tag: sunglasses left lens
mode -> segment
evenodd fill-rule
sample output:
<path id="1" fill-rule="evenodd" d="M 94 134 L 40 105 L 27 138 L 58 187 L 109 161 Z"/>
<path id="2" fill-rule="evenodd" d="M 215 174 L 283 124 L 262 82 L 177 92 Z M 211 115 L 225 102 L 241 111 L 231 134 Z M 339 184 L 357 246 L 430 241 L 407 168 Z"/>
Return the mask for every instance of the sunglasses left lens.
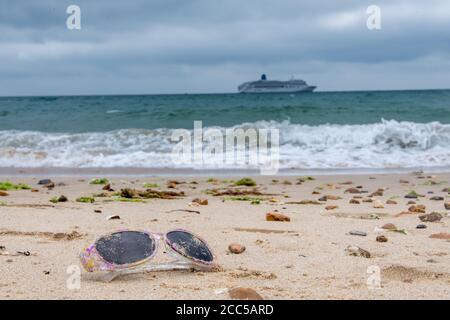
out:
<path id="1" fill-rule="evenodd" d="M 154 253 L 156 245 L 154 240 L 146 233 L 137 231 L 121 231 L 103 237 L 97 240 L 95 247 L 98 252 L 105 261 L 118 265 L 131 264 L 141 261 L 149 257 Z"/>
<path id="2" fill-rule="evenodd" d="M 198 261 L 209 263 L 213 261 L 214 257 L 208 246 L 200 239 L 194 235 L 188 232 L 179 230 L 167 232 L 166 236 L 168 243 L 173 249 L 184 256 L 188 258 L 194 259 Z"/>

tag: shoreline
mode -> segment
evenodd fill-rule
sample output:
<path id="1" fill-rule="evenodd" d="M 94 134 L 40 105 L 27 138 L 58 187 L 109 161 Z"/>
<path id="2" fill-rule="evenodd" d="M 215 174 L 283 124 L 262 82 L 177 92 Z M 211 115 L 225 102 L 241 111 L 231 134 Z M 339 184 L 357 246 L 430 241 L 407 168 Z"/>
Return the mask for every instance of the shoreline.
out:
<path id="1" fill-rule="evenodd" d="M 239 176 L 266 177 L 307 175 L 326 176 L 359 175 L 408 174 L 413 172 L 422 171 L 435 174 L 443 174 L 450 173 L 450 166 L 444 167 L 422 167 L 400 168 L 353 168 L 331 169 L 281 169 L 274 175 L 261 175 L 259 170 L 239 169 L 203 169 L 181 168 L 148 168 L 126 167 L 113 167 L 109 168 L 103 167 L 76 168 L 62 167 L 0 167 L 0 177 L 11 176 L 16 177 L 51 176 L 70 177 L 87 176 L 94 177 L 100 175 L 106 175 L 114 177 L 142 177 L 201 176 Z"/>

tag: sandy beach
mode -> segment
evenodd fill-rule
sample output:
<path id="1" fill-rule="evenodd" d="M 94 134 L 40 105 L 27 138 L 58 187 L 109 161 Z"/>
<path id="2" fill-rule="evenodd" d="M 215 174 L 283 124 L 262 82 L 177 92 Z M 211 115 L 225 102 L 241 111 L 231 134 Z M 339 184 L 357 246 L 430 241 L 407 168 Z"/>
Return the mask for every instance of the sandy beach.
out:
<path id="1" fill-rule="evenodd" d="M 256 187 L 234 186 L 237 177 L 130 177 L 107 177 L 114 192 L 104 191 L 102 185 L 89 184 L 92 177 L 46 176 L 56 184 L 50 189 L 37 184 L 42 177 L 3 176 L 0 180 L 28 184 L 33 190 L 7 191 L 0 199 L 0 299 L 229 299 L 226 288 L 251 287 L 266 299 L 448 299 L 450 295 L 449 218 L 444 203 L 450 201 L 449 190 L 450 173 L 400 174 L 314 176 L 312 180 L 295 176 L 275 177 L 253 177 Z M 83 247 L 100 235 L 124 228 L 163 232 L 178 228 L 191 230 L 207 240 L 217 256 L 221 269 L 215 272 L 161 272 L 123 276 L 109 283 L 100 282 L 83 272 L 80 289 L 68 289 L 68 266 L 80 265 L 78 256 Z M 150 186 L 155 190 L 185 193 L 174 199 L 145 199 L 122 201 L 114 194 L 125 188 L 144 190 Z M 422 222 L 419 217 L 424 213 L 410 212 L 409 200 L 425 206 L 425 213 L 438 212 L 443 217 L 434 222 Z M 380 268 L 380 287 L 368 286 L 369 272 Z M 249 191 L 262 194 L 241 196 L 216 195 L 230 190 Z M 266 213 L 278 213 L 289 217 L 290 221 L 266 221 Z M 348 246 L 358 247 L 370 253 L 370 257 L 349 255 Z M 235 242 L 247 248 L 242 254 L 229 253 L 228 245 Z M 95 197 L 95 203 L 76 202 L 77 197 Z M 207 199 L 209 204 L 195 206 L 191 201 L 196 198 Z M 52 203 L 51 198 L 67 196 L 68 202 Z M 404 198 L 413 190 L 419 195 L 417 199 Z M 379 229 L 389 223 L 394 224 L 397 230 Z M 119 215 L 121 220 L 107 220 L 110 215 Z M 366 232 L 366 236 L 352 235 L 353 231 Z M 165 255 L 161 250 L 155 260 L 164 259 Z M 378 242 L 381 236 L 387 237 L 387 242 Z M 419 224 L 427 225 L 425 229 L 416 229 Z M 171 211 L 185 209 L 200 212 Z"/>

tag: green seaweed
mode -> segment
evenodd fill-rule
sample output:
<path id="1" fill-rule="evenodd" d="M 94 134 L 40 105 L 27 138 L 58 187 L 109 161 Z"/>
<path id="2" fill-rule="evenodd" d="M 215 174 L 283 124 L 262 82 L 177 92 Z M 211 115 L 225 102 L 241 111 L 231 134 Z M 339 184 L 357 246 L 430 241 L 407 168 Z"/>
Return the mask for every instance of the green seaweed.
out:
<path id="1" fill-rule="evenodd" d="M 440 181 L 428 180 L 422 183 L 421 184 L 421 185 L 426 186 L 440 185 L 445 184 L 448 182 L 446 181 Z"/>
<path id="2" fill-rule="evenodd" d="M 394 232 L 400 233 L 406 235 L 407 235 L 407 231 L 404 229 L 389 229 L 389 231 Z"/>
<path id="3" fill-rule="evenodd" d="M 108 197 L 111 195 L 105 192 L 103 192 L 101 193 L 93 194 L 93 198 L 97 197 L 106 198 L 104 197 Z"/>
<path id="4" fill-rule="evenodd" d="M 85 203 L 94 203 L 95 201 L 96 200 L 92 197 L 81 197 L 76 199 L 76 202 Z"/>
<path id="5" fill-rule="evenodd" d="M 405 197 L 406 198 L 418 198 L 419 196 L 419 195 L 415 190 L 411 190 Z"/>
<path id="6" fill-rule="evenodd" d="M 287 204 L 291 204 L 308 205 L 320 205 L 324 204 L 320 202 L 315 200 L 303 200 L 299 201 L 292 201 L 285 203 Z"/>
<path id="7" fill-rule="evenodd" d="M 233 183 L 237 186 L 256 186 L 256 182 L 253 179 L 249 178 L 243 178 Z"/>
<path id="8" fill-rule="evenodd" d="M 308 176 L 304 176 L 300 177 L 297 179 L 299 182 L 314 181 L 315 179 L 314 177 Z"/>
<path id="9" fill-rule="evenodd" d="M 145 188 L 151 189 L 152 188 L 157 188 L 161 187 L 157 184 L 151 183 L 144 183 L 143 186 Z"/>
<path id="10" fill-rule="evenodd" d="M 0 190 L 4 191 L 15 190 L 27 190 L 31 189 L 31 187 L 25 184 L 19 183 L 20 184 L 15 184 L 8 181 L 4 181 L 6 182 L 0 182 Z"/>
<path id="11" fill-rule="evenodd" d="M 59 201 L 57 197 L 54 197 L 49 200 L 51 203 L 58 203 Z"/>
<path id="12" fill-rule="evenodd" d="M 97 185 L 105 185 L 109 183 L 109 180 L 105 178 L 95 178 L 90 181 L 90 184 Z"/>
<path id="13" fill-rule="evenodd" d="M 258 202 L 258 204 L 265 199 L 255 197 L 243 196 L 234 196 L 232 197 L 227 198 L 227 200 L 236 201 L 245 201 Z"/>

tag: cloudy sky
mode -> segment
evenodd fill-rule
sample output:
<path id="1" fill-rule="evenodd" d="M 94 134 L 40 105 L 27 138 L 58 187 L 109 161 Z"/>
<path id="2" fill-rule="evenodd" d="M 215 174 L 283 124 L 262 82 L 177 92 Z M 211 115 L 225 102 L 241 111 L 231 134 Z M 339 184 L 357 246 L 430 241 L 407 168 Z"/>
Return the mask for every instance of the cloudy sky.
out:
<path id="1" fill-rule="evenodd" d="M 348 0 L 344 1 L 326 0 L 135 0 L 131 1 L 89 0 L 0 0 L 0 95 L 120 94 L 191 93 L 235 92 L 238 84 L 258 78 L 262 72 L 272 78 L 287 79 L 293 76 L 304 79 L 324 90 L 407 89 L 450 88 L 450 0 Z M 81 30 L 68 30 L 66 26 L 67 6 L 75 4 L 81 8 Z M 378 5 L 381 9 L 381 30 L 368 30 L 366 9 L 370 5 Z"/>

